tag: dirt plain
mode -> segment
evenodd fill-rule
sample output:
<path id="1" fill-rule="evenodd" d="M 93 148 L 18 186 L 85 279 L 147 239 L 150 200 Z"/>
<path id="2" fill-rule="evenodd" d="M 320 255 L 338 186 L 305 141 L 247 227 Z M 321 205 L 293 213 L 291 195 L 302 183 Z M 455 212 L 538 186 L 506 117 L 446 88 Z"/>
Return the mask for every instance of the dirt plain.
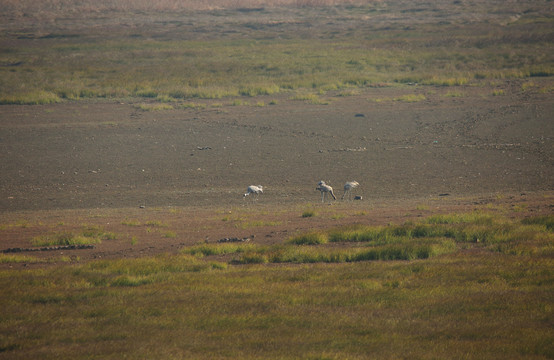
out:
<path id="1" fill-rule="evenodd" d="M 326 105 L 293 100 L 285 93 L 257 98 L 266 106 L 233 106 L 226 102 L 205 100 L 206 108 L 146 111 L 137 106 L 145 100 L 68 101 L 50 105 L 0 105 L 0 250 L 17 247 L 28 248 L 33 237 L 49 232 L 78 231 L 86 223 L 117 234 L 117 240 L 103 241 L 92 249 L 33 252 L 34 256 L 56 259 L 63 255 L 75 261 L 143 256 L 177 251 L 184 246 L 223 238 L 255 236 L 251 241 L 267 244 L 283 242 L 291 235 L 306 230 L 359 223 L 372 224 L 397 223 L 440 212 L 483 210 L 500 211 L 516 216 L 553 213 L 554 179 L 554 104 L 550 93 L 537 90 L 551 84 L 549 77 L 533 79 L 536 87 L 522 91 L 523 80 L 500 80 L 493 84 L 458 86 L 454 97 L 449 87 L 409 85 L 363 88 L 348 96 L 325 95 Z M 339 201 L 322 203 L 314 186 L 323 179 L 335 188 Z M 344 181 L 355 180 L 362 184 L 354 193 L 363 197 L 361 201 L 340 200 Z M 256 199 L 242 197 L 247 185 L 263 184 L 265 193 Z M 63 31 L 84 31 L 81 23 L 65 21 Z M 423 94 L 424 100 L 412 102 L 394 100 L 410 94 Z M 45 266 L 41 264 L 2 264 L 1 267 Z M 313 209 L 316 216 L 305 218 L 300 215 L 307 209 Z M 502 96 L 491 95 L 500 89 Z"/>
<path id="2" fill-rule="evenodd" d="M 79 102 L 40 106 L 0 106 L 1 184 L 2 249 L 30 246 L 30 239 L 43 233 L 77 230 L 85 224 L 92 224 L 119 235 L 117 240 L 104 241 L 93 249 L 43 252 L 35 256 L 55 258 L 64 253 L 81 261 L 96 258 L 130 257 L 177 251 L 181 246 L 230 237 L 256 236 L 253 241 L 260 243 L 277 243 L 300 231 L 357 223 L 376 224 L 400 222 L 437 212 L 524 208 L 522 215 L 552 213 L 553 149 L 553 104 L 548 95 L 519 93 L 520 84 L 507 82 L 505 96 L 491 98 L 479 94 L 491 89 L 464 88 L 465 97 L 441 97 L 443 89 L 413 88 L 409 92 L 425 91 L 427 100 L 415 103 L 375 102 L 375 98 L 396 97 L 402 90 L 388 88 L 367 90 L 356 96 L 335 98 L 327 105 L 312 105 L 281 98 L 277 105 L 261 107 L 227 106 L 215 109 L 194 110 L 142 111 L 128 103 L 107 103 Z M 335 187 L 339 200 L 322 204 L 314 185 L 324 179 Z M 361 201 L 340 200 L 342 185 L 346 180 L 357 180 L 361 185 L 354 193 L 363 197 Z M 249 184 L 264 184 L 264 194 L 255 199 L 242 197 Z M 313 209 L 317 215 L 310 218 L 300 217 L 305 209 Z"/>

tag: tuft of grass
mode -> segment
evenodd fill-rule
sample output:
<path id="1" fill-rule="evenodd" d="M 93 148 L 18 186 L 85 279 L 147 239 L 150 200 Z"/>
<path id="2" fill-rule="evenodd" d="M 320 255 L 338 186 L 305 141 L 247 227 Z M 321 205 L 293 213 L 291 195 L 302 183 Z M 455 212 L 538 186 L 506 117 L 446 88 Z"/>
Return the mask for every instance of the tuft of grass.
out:
<path id="1" fill-rule="evenodd" d="M 248 102 L 241 99 L 235 99 L 229 104 L 232 106 L 248 106 L 249 104 Z"/>
<path id="2" fill-rule="evenodd" d="M 173 231 L 168 231 L 163 234 L 163 236 L 166 238 L 175 238 L 177 237 L 177 233 Z"/>
<path id="3" fill-rule="evenodd" d="M 167 227 L 168 225 L 158 220 L 150 220 L 143 223 L 147 226 L 156 227 Z"/>
<path id="4" fill-rule="evenodd" d="M 282 223 L 279 221 L 268 221 L 258 220 L 250 221 L 242 220 L 235 224 L 234 223 L 234 227 L 242 229 L 246 229 L 254 227 L 278 226 Z"/>
<path id="5" fill-rule="evenodd" d="M 310 209 L 308 209 L 303 212 L 301 216 L 304 218 L 315 217 L 317 215 L 315 211 Z"/>
<path id="6" fill-rule="evenodd" d="M 403 95 L 399 97 L 394 98 L 395 101 L 406 102 L 410 103 L 422 101 L 426 99 L 425 95 L 421 94 L 406 94 L 408 95 Z"/>
<path id="7" fill-rule="evenodd" d="M 190 102 L 185 103 L 178 106 L 181 108 L 188 109 L 204 109 L 208 106 L 206 104 Z"/>
<path id="8" fill-rule="evenodd" d="M 120 223 L 123 225 L 134 227 L 141 226 L 141 223 L 137 220 L 131 220 L 127 219 L 125 220 L 124 220 Z"/>
<path id="9" fill-rule="evenodd" d="M 443 96 L 448 97 L 463 97 L 464 95 L 460 92 L 448 91 L 450 92 L 448 92 Z"/>
<path id="10" fill-rule="evenodd" d="M 39 90 L 35 90 L 30 92 L 21 94 L 0 96 L 0 105 L 14 104 L 19 105 L 41 105 L 57 103 L 61 102 L 61 98 L 57 95 L 49 91 Z"/>
<path id="11" fill-rule="evenodd" d="M 554 215 L 547 215 L 543 216 L 540 216 L 528 217 L 521 220 L 521 223 L 525 225 L 540 225 L 544 226 L 546 230 L 550 231 L 554 231 Z"/>
<path id="12" fill-rule="evenodd" d="M 223 243 L 221 244 L 205 244 L 197 245 L 181 250 L 181 253 L 197 256 L 223 255 L 230 254 L 235 254 L 254 251 L 256 249 L 256 245 L 250 244 L 246 244 L 238 243 L 240 244 L 230 243 Z"/>
<path id="13" fill-rule="evenodd" d="M 71 262 L 70 258 L 66 256 L 62 256 L 55 258 L 39 258 L 31 256 L 16 254 L 0 254 L 0 264 L 5 263 L 3 264 L 18 263 L 26 263 L 30 264 L 37 263 L 49 263 L 60 262 L 64 263 Z"/>
<path id="14" fill-rule="evenodd" d="M 328 242 L 328 237 L 326 234 L 318 232 L 311 232 L 304 234 L 300 235 L 290 238 L 287 242 L 291 244 L 300 245 L 315 245 L 324 244 Z"/>
<path id="15" fill-rule="evenodd" d="M 21 255 L 17 254 L 0 254 L 0 263 L 4 264 L 9 263 L 36 263 L 43 262 L 46 261 L 32 256 Z"/>
<path id="16" fill-rule="evenodd" d="M 172 105 L 164 103 L 160 103 L 162 104 L 141 104 L 135 105 L 135 109 L 136 108 L 143 111 L 159 111 L 174 110 L 174 108 Z"/>
<path id="17" fill-rule="evenodd" d="M 247 96 L 252 97 L 263 95 L 271 95 L 279 92 L 280 90 L 279 86 L 272 84 L 266 84 L 262 85 L 252 85 L 243 87 L 239 90 L 239 94 L 243 96 Z"/>
<path id="18" fill-rule="evenodd" d="M 464 77 L 451 78 L 431 77 L 433 78 L 429 79 L 420 82 L 425 85 L 446 86 L 459 86 L 467 84 L 469 82 L 468 78 Z"/>
<path id="19" fill-rule="evenodd" d="M 36 236 L 31 240 L 31 244 L 36 247 L 45 246 L 57 246 L 80 245 L 85 245 L 98 244 L 105 240 L 113 240 L 117 239 L 118 235 L 112 232 L 105 232 L 101 228 L 94 226 L 83 226 L 82 232 L 78 233 L 66 231 L 64 232 L 57 232 Z"/>
<path id="20" fill-rule="evenodd" d="M 493 223 L 495 219 L 494 215 L 480 212 L 472 212 L 470 213 L 459 213 L 443 215 L 433 215 L 426 218 L 425 223 L 432 224 L 452 224 L 471 223 L 478 224 L 489 225 Z"/>
<path id="21" fill-rule="evenodd" d="M 247 252 L 243 254 L 237 259 L 233 259 L 232 263 L 237 264 L 264 264 L 269 262 L 268 256 L 262 253 L 254 252 Z"/>
<path id="22" fill-rule="evenodd" d="M 302 101 L 309 102 L 307 103 L 318 105 L 327 105 L 330 103 L 326 100 L 321 99 L 318 95 L 309 93 L 310 94 L 298 94 L 292 97 L 291 96 L 291 100 Z"/>

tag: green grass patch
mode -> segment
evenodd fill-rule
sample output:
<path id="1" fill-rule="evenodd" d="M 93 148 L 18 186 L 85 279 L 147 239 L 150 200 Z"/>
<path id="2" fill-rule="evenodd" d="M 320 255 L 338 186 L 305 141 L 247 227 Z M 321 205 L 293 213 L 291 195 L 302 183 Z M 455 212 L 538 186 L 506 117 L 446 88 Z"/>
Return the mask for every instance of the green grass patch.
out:
<path id="1" fill-rule="evenodd" d="M 141 225 L 140 221 L 136 220 L 135 220 L 128 219 L 124 220 L 120 223 L 123 225 L 134 227 L 136 227 L 141 226 Z"/>
<path id="2" fill-rule="evenodd" d="M 58 262 L 65 263 L 72 262 L 70 258 L 66 256 L 61 256 L 54 258 L 39 258 L 27 255 L 15 254 L 0 254 L 0 264 L 12 264 L 23 263 L 27 264 L 42 263 L 51 263 Z"/>
<path id="3" fill-rule="evenodd" d="M 311 232 L 304 234 L 293 237 L 287 241 L 291 244 L 302 245 L 313 245 L 324 244 L 328 242 L 328 237 L 326 234 L 318 232 Z"/>
<path id="4" fill-rule="evenodd" d="M 165 227 L 169 226 L 167 224 L 162 222 L 163 221 L 155 220 L 150 220 L 143 223 L 147 226 L 154 227 Z"/>
<path id="5" fill-rule="evenodd" d="M 235 254 L 254 251 L 256 249 L 256 245 L 252 244 L 246 244 L 238 243 L 240 244 L 230 243 L 223 243 L 221 244 L 206 244 L 196 245 L 192 247 L 187 247 L 182 250 L 181 253 L 197 256 L 203 256 L 218 255 Z"/>
<path id="6" fill-rule="evenodd" d="M 291 100 L 302 101 L 317 105 L 328 105 L 329 101 L 321 99 L 318 95 L 314 94 L 298 94 L 292 97 L 291 96 Z"/>
<path id="7" fill-rule="evenodd" d="M 135 105 L 135 109 L 136 108 L 143 111 L 161 111 L 172 110 L 174 109 L 173 105 L 168 104 L 164 103 L 159 104 L 155 103 L 156 104 L 141 104 Z"/>
<path id="8" fill-rule="evenodd" d="M 239 219 L 237 223 L 234 224 L 234 227 L 242 229 L 246 229 L 254 227 L 258 227 L 275 226 L 279 225 L 282 223 L 279 221 L 273 221 L 253 220 L 251 221 Z"/>
<path id="9" fill-rule="evenodd" d="M 522 220 L 521 223 L 525 225 L 541 225 L 545 227 L 548 231 L 554 231 L 554 215 L 548 215 L 544 216 L 528 217 Z"/>
<path id="10" fill-rule="evenodd" d="M 61 98 L 54 93 L 48 91 L 42 90 L 37 90 L 32 91 L 19 94 L 15 95 L 0 95 L 0 104 L 3 105 L 9 104 L 24 105 L 40 105 L 57 103 L 61 102 Z"/>
<path id="11" fill-rule="evenodd" d="M 118 235 L 112 232 L 105 232 L 101 228 L 94 226 L 84 226 L 80 233 L 72 232 L 68 231 L 45 234 L 34 237 L 31 241 L 32 245 L 37 247 L 44 246 L 57 246 L 80 245 L 87 245 L 98 244 L 105 240 L 113 240 L 117 239 Z"/>

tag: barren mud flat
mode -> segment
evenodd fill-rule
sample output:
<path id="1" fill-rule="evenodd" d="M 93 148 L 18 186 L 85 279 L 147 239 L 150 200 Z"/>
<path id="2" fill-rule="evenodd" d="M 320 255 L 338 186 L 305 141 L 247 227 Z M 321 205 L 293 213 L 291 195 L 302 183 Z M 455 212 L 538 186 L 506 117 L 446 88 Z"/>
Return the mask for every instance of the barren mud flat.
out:
<path id="1" fill-rule="evenodd" d="M 444 98 L 442 89 L 414 88 L 407 91 L 425 93 L 427 100 L 415 103 L 377 102 L 376 99 L 399 97 L 402 89 L 370 89 L 359 95 L 333 99 L 328 105 L 312 105 L 285 99 L 274 105 L 256 108 L 231 106 L 201 110 L 142 111 L 131 104 L 111 103 L 72 103 L 38 106 L 0 106 L 1 188 L 0 208 L 4 211 L 153 206 L 227 206 L 244 204 L 243 194 L 249 184 L 263 184 L 265 191 L 258 201 L 268 204 L 290 204 L 320 200 L 314 185 L 324 179 L 341 195 L 344 181 L 355 180 L 361 184 L 359 191 L 366 202 L 387 199 L 426 198 L 446 194 L 457 198 L 485 194 L 551 191 L 553 179 L 553 103 L 546 93 L 529 98 L 518 93 L 519 84 L 508 83 L 505 96 L 492 99 L 481 96 L 483 89 L 463 88 L 464 98 Z"/>
<path id="2" fill-rule="evenodd" d="M 13 224 L 3 231 L 2 248 L 29 247 L 29 240 L 43 233 L 95 224 L 120 235 L 118 241 L 106 241 L 92 249 L 64 251 L 82 259 L 125 257 L 176 251 L 185 245 L 231 237 L 245 237 L 254 234 L 256 243 L 278 243 L 301 231 L 356 223 L 381 224 L 400 222 L 435 212 L 486 210 L 524 206 L 538 215 L 551 213 L 553 169 L 552 122 L 553 105 L 548 96 L 539 94 L 530 98 L 518 94 L 519 83 L 508 83 L 505 96 L 491 100 L 480 95 L 490 89 L 463 88 L 464 97 L 442 97 L 443 88 L 407 90 L 425 92 L 428 100 L 415 103 L 379 102 L 374 99 L 398 97 L 403 92 L 396 89 L 369 89 L 358 95 L 333 99 L 328 105 L 312 105 L 280 98 L 277 105 L 261 107 L 226 106 L 214 109 L 192 110 L 142 111 L 128 103 L 70 103 L 40 106 L 1 106 L 1 151 L 2 224 Z M 361 201 L 341 201 L 342 185 L 346 180 L 357 180 L 361 185 L 353 192 L 363 197 Z M 320 179 L 334 186 L 338 200 L 323 203 L 315 187 Z M 256 199 L 243 196 L 249 184 L 262 184 L 265 192 Z M 306 208 L 324 215 L 307 220 L 300 216 Z M 166 224 L 160 228 L 145 226 L 128 226 L 133 221 L 138 224 Z M 39 255 L 55 257 L 61 252 L 53 251 Z M 140 245 L 131 246 L 132 238 Z"/>

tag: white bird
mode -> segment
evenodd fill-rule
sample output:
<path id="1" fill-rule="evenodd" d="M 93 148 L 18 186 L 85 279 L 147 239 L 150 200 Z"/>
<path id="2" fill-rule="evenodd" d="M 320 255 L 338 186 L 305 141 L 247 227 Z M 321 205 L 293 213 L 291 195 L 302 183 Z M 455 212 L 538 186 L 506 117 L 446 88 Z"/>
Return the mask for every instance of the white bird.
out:
<path id="1" fill-rule="evenodd" d="M 247 191 L 244 195 L 244 197 L 248 196 L 251 194 L 255 194 L 257 199 L 260 193 L 263 193 L 263 187 L 260 185 L 250 185 L 249 187 L 248 185 Z"/>
<path id="2" fill-rule="evenodd" d="M 335 201 L 336 199 L 336 198 L 333 192 L 333 190 L 331 186 L 327 185 L 324 181 L 320 181 L 315 189 L 320 191 L 322 196 L 322 201 L 323 203 L 327 193 L 328 193 L 332 196 Z"/>
<path id="3" fill-rule="evenodd" d="M 351 190 L 359 186 L 359 183 L 355 181 L 349 181 L 345 183 L 344 188 L 344 193 L 341 199 L 345 199 L 344 198 L 348 193 L 348 198 L 352 197 L 351 196 Z"/>

